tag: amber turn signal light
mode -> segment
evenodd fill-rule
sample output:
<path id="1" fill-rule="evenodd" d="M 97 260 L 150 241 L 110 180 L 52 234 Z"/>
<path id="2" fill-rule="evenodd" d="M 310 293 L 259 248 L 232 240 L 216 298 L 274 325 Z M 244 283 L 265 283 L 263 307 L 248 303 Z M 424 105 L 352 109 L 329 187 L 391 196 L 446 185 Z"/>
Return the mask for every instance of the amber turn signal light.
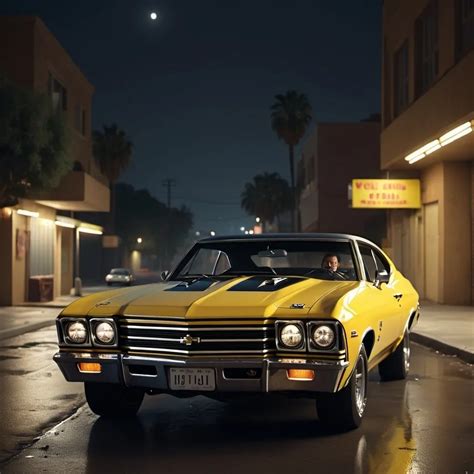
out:
<path id="1" fill-rule="evenodd" d="M 101 364 L 99 363 L 86 363 L 82 362 L 77 364 L 78 368 L 78 370 L 82 373 L 101 373 Z"/>
<path id="2" fill-rule="evenodd" d="M 315 374 L 314 370 L 298 369 L 291 369 L 287 370 L 287 376 L 289 380 L 307 381 L 311 381 L 315 379 Z"/>

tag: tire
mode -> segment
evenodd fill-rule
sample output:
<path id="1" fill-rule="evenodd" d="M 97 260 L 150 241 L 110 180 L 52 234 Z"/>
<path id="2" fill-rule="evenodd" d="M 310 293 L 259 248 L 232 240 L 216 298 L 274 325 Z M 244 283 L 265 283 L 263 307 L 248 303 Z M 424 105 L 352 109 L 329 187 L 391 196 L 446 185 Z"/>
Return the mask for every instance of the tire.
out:
<path id="1" fill-rule="evenodd" d="M 101 383 L 85 382 L 84 384 L 86 399 L 91 410 L 96 414 L 102 417 L 114 418 L 125 417 L 130 417 L 135 415 L 141 406 L 144 396 L 144 391 L 139 389 L 125 387 L 117 384 Z"/>
<path id="2" fill-rule="evenodd" d="M 399 344 L 394 352 L 392 353 L 378 365 L 379 374 L 382 381 L 399 380 L 406 379 L 409 371 L 410 361 L 410 347 L 409 334 L 407 329 L 402 340 Z"/>
<path id="3" fill-rule="evenodd" d="M 367 391 L 368 371 L 367 356 L 364 346 L 362 346 L 356 365 L 347 385 L 337 393 L 323 393 L 319 394 L 316 401 L 318 414 L 321 423 L 331 428 L 335 428 L 339 431 L 346 431 L 354 429 L 360 426 L 364 415 L 367 401 Z"/>

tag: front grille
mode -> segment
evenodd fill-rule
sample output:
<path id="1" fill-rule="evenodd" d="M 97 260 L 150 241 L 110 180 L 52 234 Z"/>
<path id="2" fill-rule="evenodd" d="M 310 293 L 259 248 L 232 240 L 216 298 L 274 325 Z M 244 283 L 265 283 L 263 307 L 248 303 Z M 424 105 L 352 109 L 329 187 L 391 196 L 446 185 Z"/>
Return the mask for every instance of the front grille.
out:
<path id="1" fill-rule="evenodd" d="M 247 321 L 237 325 L 235 320 L 221 320 L 212 326 L 196 322 L 189 323 L 182 321 L 159 319 L 143 319 L 121 318 L 119 322 L 119 330 L 120 346 L 128 352 L 143 352 L 160 353 L 172 355 L 242 355 L 263 355 L 276 352 L 275 339 L 275 330 L 273 322 L 267 324 Z"/>

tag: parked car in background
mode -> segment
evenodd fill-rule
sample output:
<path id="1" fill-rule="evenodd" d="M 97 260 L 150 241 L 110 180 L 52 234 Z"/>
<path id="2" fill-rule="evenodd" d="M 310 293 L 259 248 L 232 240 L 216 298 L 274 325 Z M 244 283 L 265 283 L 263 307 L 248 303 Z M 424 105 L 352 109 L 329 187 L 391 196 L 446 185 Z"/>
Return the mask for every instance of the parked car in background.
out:
<path id="1" fill-rule="evenodd" d="M 162 274 L 165 281 L 152 285 L 90 295 L 74 302 L 58 316 L 57 325 L 60 351 L 53 357 L 67 380 L 84 382 L 86 398 L 92 411 L 102 416 L 114 417 L 136 414 L 145 395 L 167 393 L 181 397 L 203 395 L 221 400 L 230 394 L 258 392 L 265 393 L 283 393 L 289 396 L 315 398 L 320 422 L 345 430 L 359 427 L 365 412 L 367 400 L 368 372 L 377 366 L 382 380 L 404 379 L 408 373 L 410 357 L 409 334 L 419 317 L 418 293 L 381 249 L 367 239 L 345 234 L 263 234 L 256 236 L 240 236 L 207 238 L 196 243 L 172 272 Z"/>
<path id="2" fill-rule="evenodd" d="M 134 276 L 131 271 L 125 268 L 113 268 L 105 278 L 105 280 L 108 286 L 115 285 L 113 284 L 130 286 L 134 281 Z"/>

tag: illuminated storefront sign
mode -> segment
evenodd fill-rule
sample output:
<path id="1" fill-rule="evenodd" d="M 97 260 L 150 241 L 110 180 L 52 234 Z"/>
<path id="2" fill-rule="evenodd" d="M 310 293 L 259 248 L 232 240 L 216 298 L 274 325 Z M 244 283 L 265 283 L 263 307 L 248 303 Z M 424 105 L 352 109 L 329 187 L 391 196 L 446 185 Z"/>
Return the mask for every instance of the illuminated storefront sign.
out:
<path id="1" fill-rule="evenodd" d="M 393 209 L 414 208 L 421 208 L 420 185 L 419 179 L 352 179 L 352 208 L 389 208 Z"/>

